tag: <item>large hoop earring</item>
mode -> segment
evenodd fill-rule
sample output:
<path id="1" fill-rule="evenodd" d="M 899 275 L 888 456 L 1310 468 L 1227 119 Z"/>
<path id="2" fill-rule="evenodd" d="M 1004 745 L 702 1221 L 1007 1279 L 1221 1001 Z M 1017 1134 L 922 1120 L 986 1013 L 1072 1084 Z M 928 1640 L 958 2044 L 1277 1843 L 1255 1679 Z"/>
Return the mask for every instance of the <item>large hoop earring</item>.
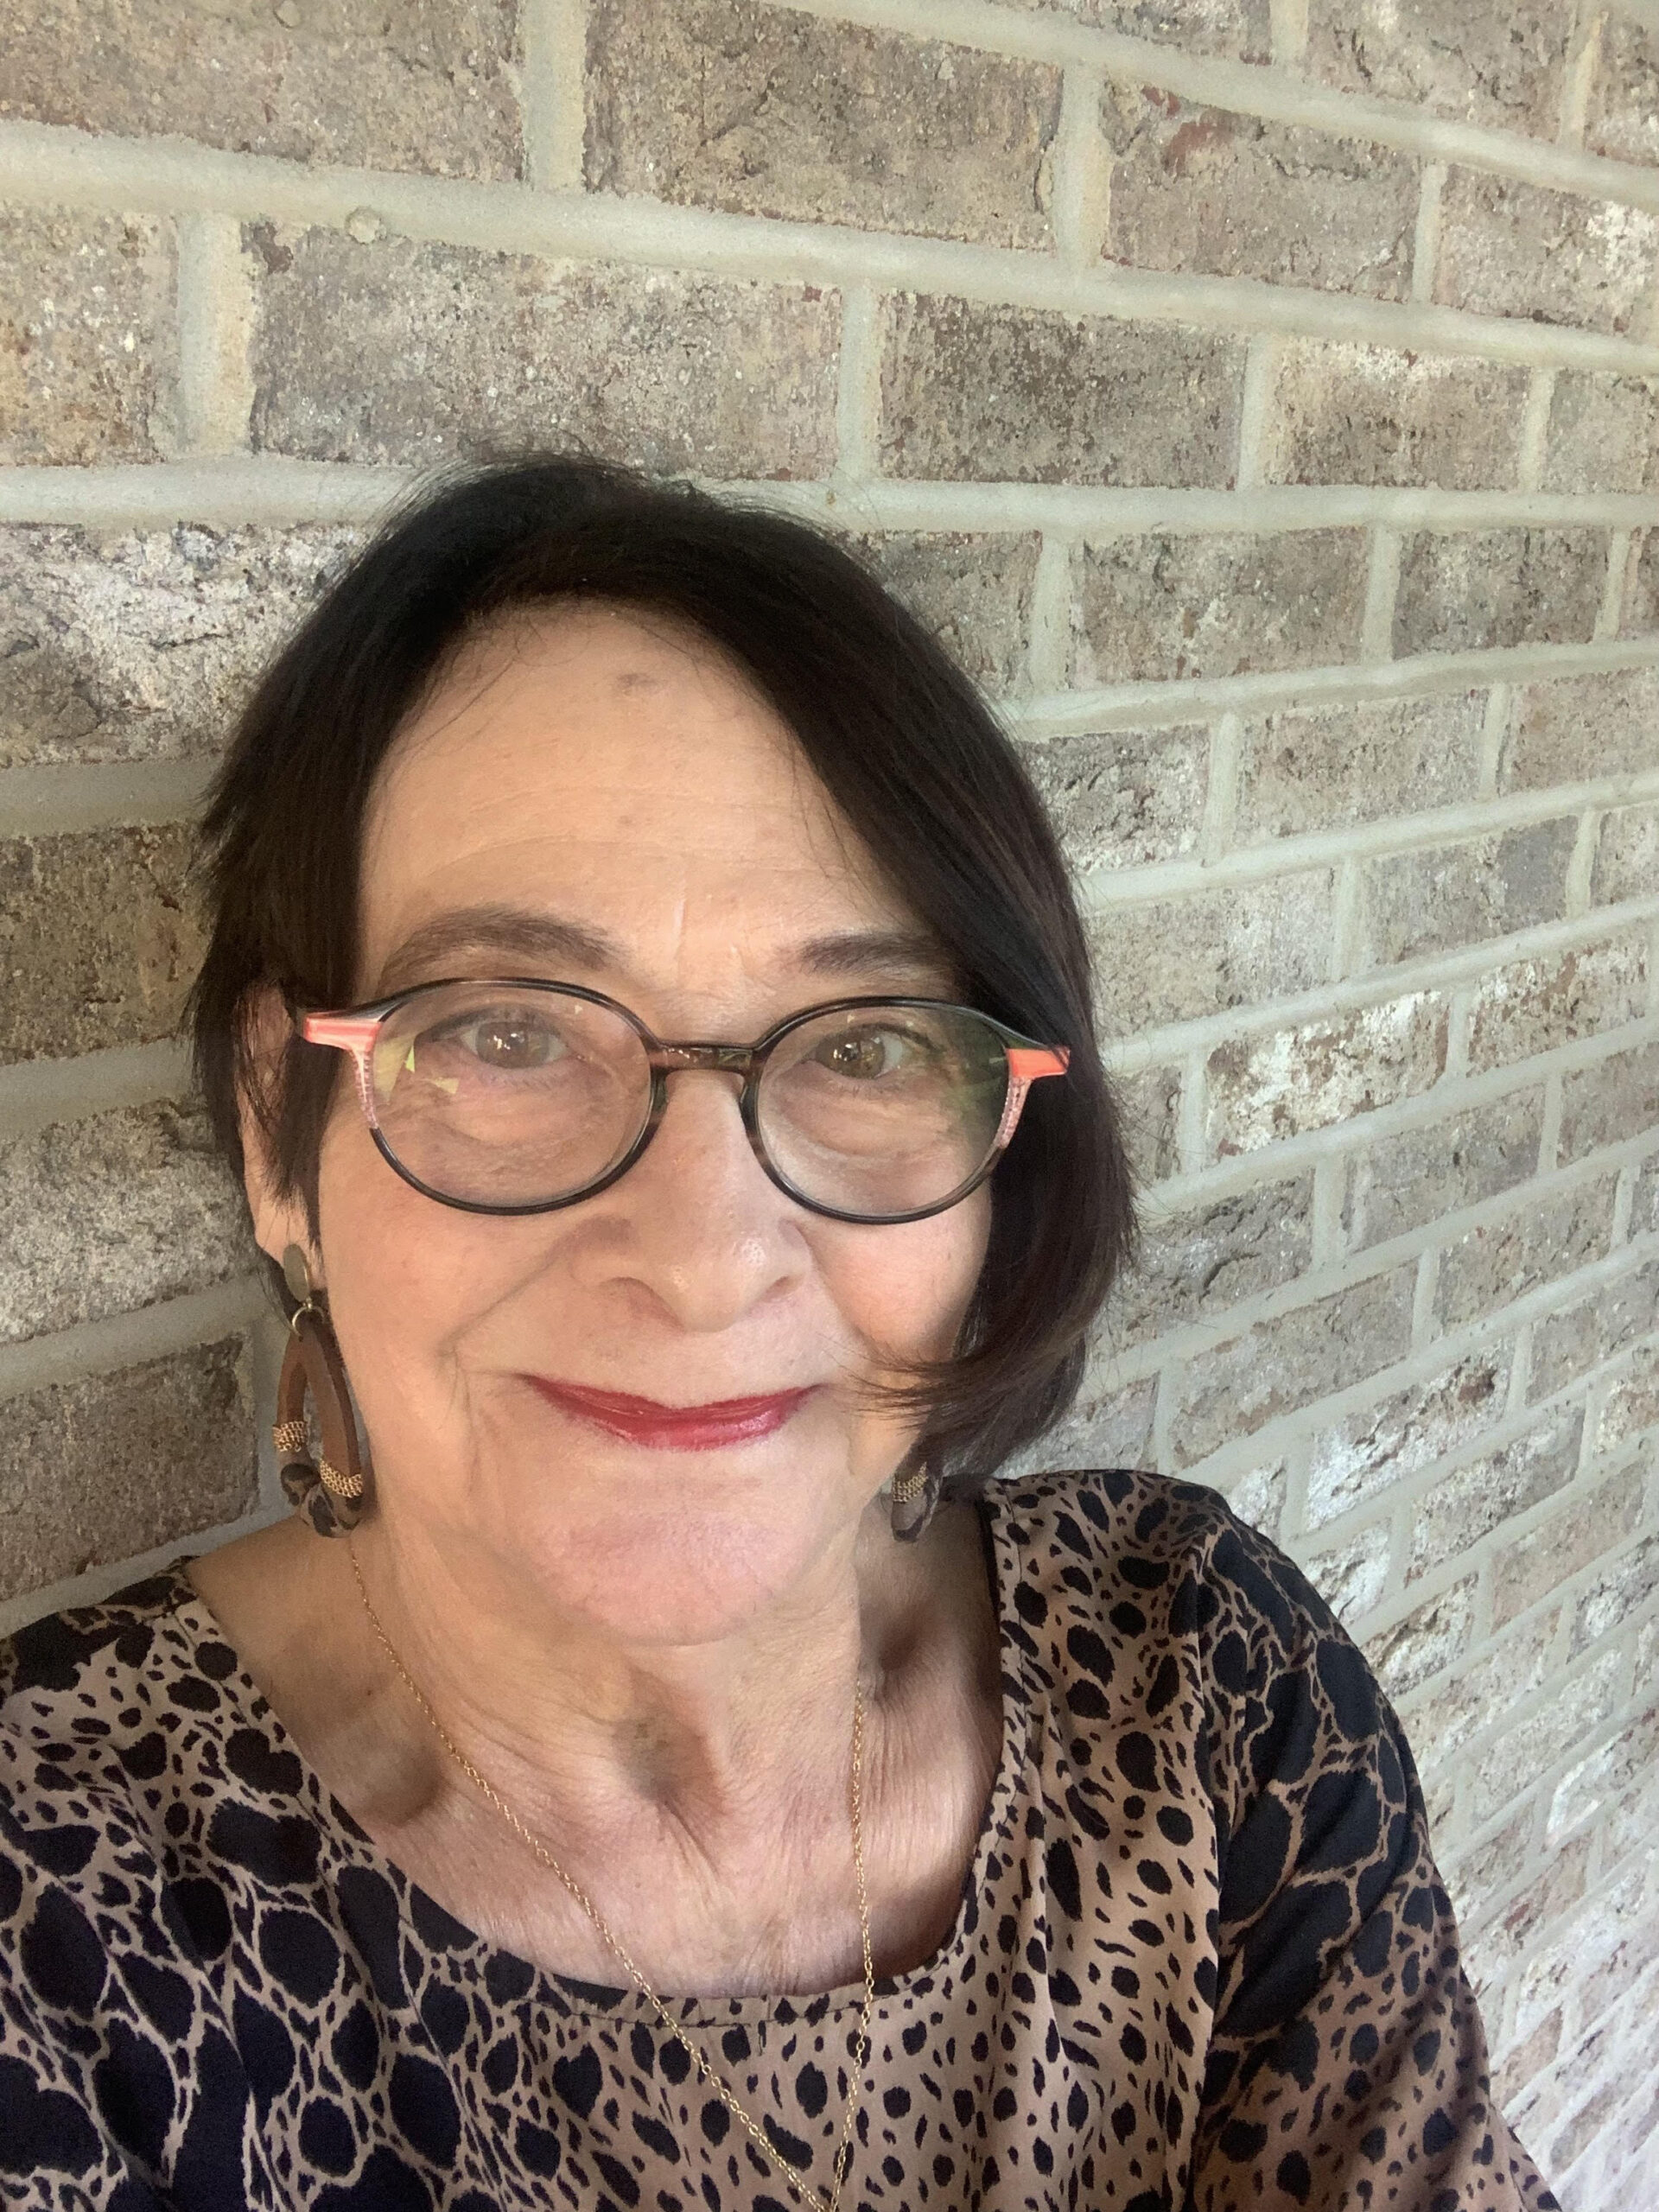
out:
<path id="1" fill-rule="evenodd" d="M 893 1533 L 897 1541 L 913 1543 L 923 1535 L 939 1503 L 943 1487 L 944 1465 L 942 1456 L 923 1446 L 908 1457 L 893 1478 L 891 1491 L 890 1516 Z"/>
<path id="2" fill-rule="evenodd" d="M 338 1344 L 311 1280 L 304 1255 L 297 1245 L 288 1247 L 282 1266 L 290 1292 L 300 1302 L 289 1322 L 289 1336 L 279 1378 L 273 1442 L 283 1463 L 280 1480 L 289 1503 L 319 1535 L 346 1535 L 359 1522 L 367 1498 L 367 1484 L 346 1377 Z M 306 1402 L 308 1394 L 314 1406 L 322 1447 L 315 1463 L 309 1457 Z"/>

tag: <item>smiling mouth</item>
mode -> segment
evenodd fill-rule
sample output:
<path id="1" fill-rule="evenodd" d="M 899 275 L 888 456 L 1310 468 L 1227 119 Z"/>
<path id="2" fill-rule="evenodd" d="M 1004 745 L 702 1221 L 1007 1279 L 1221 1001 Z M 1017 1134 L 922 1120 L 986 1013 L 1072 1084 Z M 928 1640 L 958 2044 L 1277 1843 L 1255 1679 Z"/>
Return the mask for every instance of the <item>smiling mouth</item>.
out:
<path id="1" fill-rule="evenodd" d="M 650 1448 L 683 1451 L 711 1450 L 761 1440 L 780 1429 L 815 1391 L 816 1386 L 759 1396 L 728 1400 L 696 1406 L 677 1407 L 630 1395 L 589 1389 L 531 1376 L 528 1378 L 537 1393 L 556 1408 L 584 1420 L 624 1440 Z"/>

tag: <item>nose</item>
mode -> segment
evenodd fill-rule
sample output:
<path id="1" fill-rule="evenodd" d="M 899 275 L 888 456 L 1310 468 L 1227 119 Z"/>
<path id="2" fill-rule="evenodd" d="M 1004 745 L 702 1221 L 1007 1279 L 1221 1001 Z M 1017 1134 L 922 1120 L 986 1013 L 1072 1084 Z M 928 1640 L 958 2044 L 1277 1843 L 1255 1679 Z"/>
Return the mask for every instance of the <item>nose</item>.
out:
<path id="1" fill-rule="evenodd" d="M 601 1200 L 621 1231 L 613 1263 L 649 1291 L 683 1328 L 711 1333 L 732 1325 L 769 1295 L 798 1278 L 809 1262 L 795 1206 L 767 1178 L 751 1147 L 739 1105 L 741 1082 L 735 1075 L 700 1068 L 670 1074 L 664 1112 L 644 1154 Z"/>

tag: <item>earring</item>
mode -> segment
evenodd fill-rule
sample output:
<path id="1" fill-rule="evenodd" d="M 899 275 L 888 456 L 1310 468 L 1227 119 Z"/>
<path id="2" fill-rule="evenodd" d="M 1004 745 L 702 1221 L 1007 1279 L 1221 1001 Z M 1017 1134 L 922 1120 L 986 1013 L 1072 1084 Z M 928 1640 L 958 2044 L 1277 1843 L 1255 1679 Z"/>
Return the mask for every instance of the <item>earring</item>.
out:
<path id="1" fill-rule="evenodd" d="M 892 1481 L 890 1516 L 893 1534 L 899 1541 L 916 1542 L 927 1529 L 940 1500 L 944 1477 L 943 1457 L 923 1447 L 906 1459 Z"/>
<path id="2" fill-rule="evenodd" d="M 288 1500 L 320 1535 L 348 1535 L 361 1517 L 367 1486 L 346 1374 L 338 1344 L 311 1281 L 304 1255 L 297 1245 L 289 1246 L 282 1263 L 289 1290 L 300 1303 L 289 1321 L 289 1337 L 279 1378 L 273 1442 L 283 1462 L 280 1480 Z M 322 1447 L 315 1465 L 309 1458 L 305 1406 L 308 1392 L 315 1408 Z"/>

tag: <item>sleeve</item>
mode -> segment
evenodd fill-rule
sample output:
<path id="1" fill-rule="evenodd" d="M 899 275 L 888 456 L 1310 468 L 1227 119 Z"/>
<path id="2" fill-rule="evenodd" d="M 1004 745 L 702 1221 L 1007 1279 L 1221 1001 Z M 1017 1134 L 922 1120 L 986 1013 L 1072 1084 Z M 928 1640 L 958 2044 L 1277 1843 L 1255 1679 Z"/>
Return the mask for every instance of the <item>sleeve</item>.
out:
<path id="1" fill-rule="evenodd" d="M 1404 1733 L 1363 1658 L 1323 1601 L 1288 1559 L 1230 1516 L 1210 1553 L 1198 1610 L 1209 1695 L 1204 1754 L 1220 1834 L 1216 2013 L 1190 2177 L 1189 2212 L 1559 2212 L 1557 2202 L 1491 2099 L 1484 2031 L 1461 1963 L 1452 1910 L 1433 1860 L 1422 1793 Z"/>

